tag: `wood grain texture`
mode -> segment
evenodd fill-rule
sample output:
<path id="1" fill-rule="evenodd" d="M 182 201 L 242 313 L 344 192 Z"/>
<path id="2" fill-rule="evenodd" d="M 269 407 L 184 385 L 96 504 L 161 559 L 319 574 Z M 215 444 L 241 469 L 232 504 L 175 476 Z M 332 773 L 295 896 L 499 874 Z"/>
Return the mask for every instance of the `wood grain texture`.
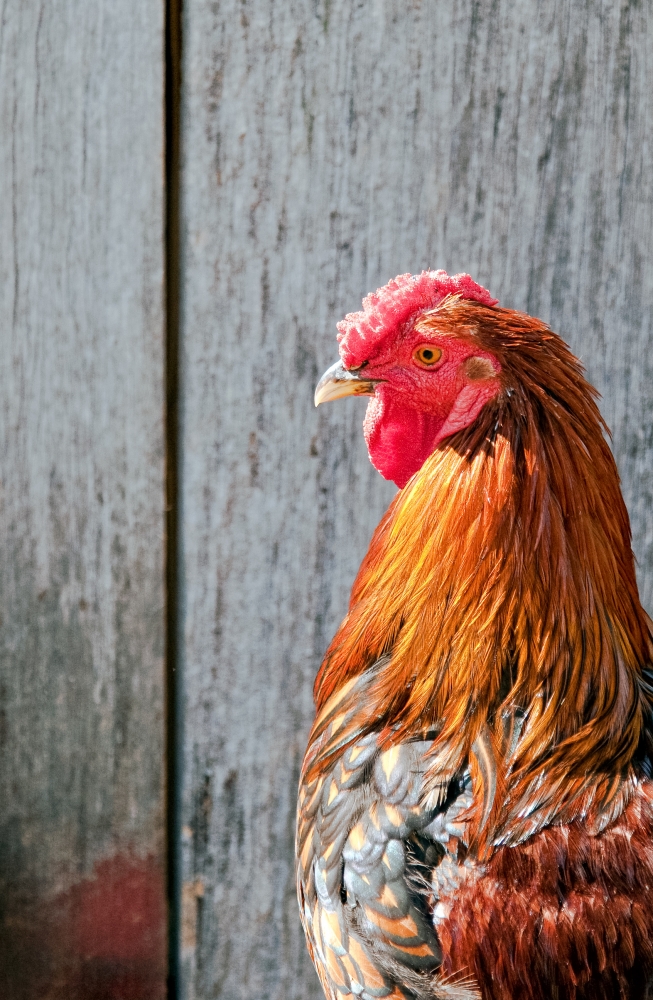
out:
<path id="1" fill-rule="evenodd" d="M 27 4 L 5 0 L 0 15 L 0 213 L 1 407 L 0 578 L 2 627 L 0 643 L 0 899 L 0 991 L 6 1000 L 99 1000 L 162 997 L 165 987 L 165 866 L 163 854 L 164 421 L 163 210 L 163 8 L 159 2 L 89 4 L 81 0 Z"/>
<path id="2" fill-rule="evenodd" d="M 221 3 L 186 2 L 184 26 L 182 440 L 183 565 L 181 642 L 184 679 L 184 998 L 297 1000 L 321 995 L 305 951 L 296 910 L 292 869 L 293 819 L 297 773 L 312 712 L 311 685 L 320 658 L 346 606 L 348 590 L 375 524 L 394 491 L 369 466 L 360 430 L 365 403 L 349 399 L 314 411 L 311 398 L 316 377 L 336 358 L 335 322 L 368 292 L 398 273 L 429 267 L 468 271 L 508 305 L 543 317 L 571 343 L 601 391 L 630 510 L 645 602 L 653 604 L 653 391 L 652 330 L 653 288 L 653 10 L 650 3 L 497 0 L 493 4 L 326 0 L 225 0 Z"/>

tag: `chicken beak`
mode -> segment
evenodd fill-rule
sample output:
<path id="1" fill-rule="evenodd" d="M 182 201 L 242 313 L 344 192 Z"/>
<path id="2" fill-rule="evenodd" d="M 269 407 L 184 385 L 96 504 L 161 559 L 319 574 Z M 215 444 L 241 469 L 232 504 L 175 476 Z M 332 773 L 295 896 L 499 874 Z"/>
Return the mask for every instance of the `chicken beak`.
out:
<path id="1" fill-rule="evenodd" d="M 319 381 L 315 389 L 314 402 L 316 407 L 325 402 L 352 395 L 373 395 L 377 381 L 363 379 L 355 371 L 347 370 L 340 359 L 326 371 Z"/>

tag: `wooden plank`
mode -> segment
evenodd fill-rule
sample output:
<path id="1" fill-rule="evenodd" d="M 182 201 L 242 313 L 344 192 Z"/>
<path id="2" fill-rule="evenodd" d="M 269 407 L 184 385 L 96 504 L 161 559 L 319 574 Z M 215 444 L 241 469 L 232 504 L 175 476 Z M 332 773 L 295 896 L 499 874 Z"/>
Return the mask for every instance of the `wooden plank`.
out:
<path id="1" fill-rule="evenodd" d="M 165 989 L 165 888 L 163 792 L 164 483 L 163 148 L 163 5 L 157 2 L 88 4 L 83 0 L 54 3 L 3 3 L 0 27 L 0 273 L 2 420 L 0 697 L 1 701 L 0 842 L 0 980 L 6 1000 L 107 1000 L 163 997 Z"/>
<path id="2" fill-rule="evenodd" d="M 569 0 L 442 4 L 380 0 L 355 5 L 346 0 L 227 0 L 219 4 L 185 3 L 183 412 L 183 654 L 185 710 L 183 995 L 187 998 L 223 997 L 298 1000 L 322 995 L 304 950 L 294 896 L 292 853 L 294 803 L 299 763 L 312 713 L 311 684 L 321 655 L 345 607 L 348 590 L 372 530 L 393 491 L 370 468 L 360 432 L 364 402 L 351 400 L 315 411 L 311 399 L 316 378 L 336 356 L 335 322 L 368 292 L 398 273 L 432 267 L 469 271 L 509 305 L 541 315 L 571 342 L 602 392 L 631 512 L 644 594 L 650 608 L 653 596 L 653 379 L 651 341 L 653 206 L 652 24 L 650 4 L 574 3 Z"/>

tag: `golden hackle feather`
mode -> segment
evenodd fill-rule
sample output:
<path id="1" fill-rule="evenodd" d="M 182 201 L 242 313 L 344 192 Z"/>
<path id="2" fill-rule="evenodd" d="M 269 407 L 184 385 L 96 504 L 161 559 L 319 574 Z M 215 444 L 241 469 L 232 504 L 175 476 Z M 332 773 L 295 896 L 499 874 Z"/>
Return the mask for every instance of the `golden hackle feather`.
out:
<path id="1" fill-rule="evenodd" d="M 490 730 L 495 754 L 495 789 L 489 822 L 480 807 L 471 828 L 478 841 L 515 842 L 546 823 L 617 813 L 626 805 L 632 781 L 631 766 L 651 703 L 641 672 L 652 659 L 648 622 L 638 600 L 628 518 L 593 390 L 566 344 L 541 322 L 523 314 L 452 298 L 419 321 L 433 335 L 456 336 L 491 352 L 501 364 L 501 391 L 472 426 L 442 443 L 393 502 L 376 531 L 353 588 L 349 611 L 328 651 L 314 686 L 318 710 L 312 741 L 320 736 L 321 710 L 349 679 L 369 669 L 376 674 L 364 704 L 357 706 L 351 734 L 384 727 L 388 743 L 435 728 L 433 786 L 469 760 L 480 733 Z M 471 762 L 478 801 L 483 802 L 486 769 Z M 316 757 L 313 768 L 325 767 L 330 748 Z M 506 740 L 506 718 L 518 737 Z M 350 709 L 345 691 L 339 710 Z"/>

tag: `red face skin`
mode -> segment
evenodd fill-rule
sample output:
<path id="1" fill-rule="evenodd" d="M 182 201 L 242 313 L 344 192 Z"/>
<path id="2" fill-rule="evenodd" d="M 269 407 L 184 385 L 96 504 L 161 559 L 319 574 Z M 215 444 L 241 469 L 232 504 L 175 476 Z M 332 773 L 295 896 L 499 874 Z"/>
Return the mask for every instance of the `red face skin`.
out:
<path id="1" fill-rule="evenodd" d="M 361 378 L 381 381 L 368 405 L 364 423 L 364 433 L 372 463 L 379 472 L 402 488 L 444 439 L 470 425 L 476 418 L 484 405 L 500 391 L 500 364 L 490 353 L 453 338 L 426 334 L 412 329 L 401 340 L 367 361 L 361 371 Z M 415 351 L 423 346 L 441 350 L 443 354 L 434 365 L 426 365 L 415 358 Z"/>

